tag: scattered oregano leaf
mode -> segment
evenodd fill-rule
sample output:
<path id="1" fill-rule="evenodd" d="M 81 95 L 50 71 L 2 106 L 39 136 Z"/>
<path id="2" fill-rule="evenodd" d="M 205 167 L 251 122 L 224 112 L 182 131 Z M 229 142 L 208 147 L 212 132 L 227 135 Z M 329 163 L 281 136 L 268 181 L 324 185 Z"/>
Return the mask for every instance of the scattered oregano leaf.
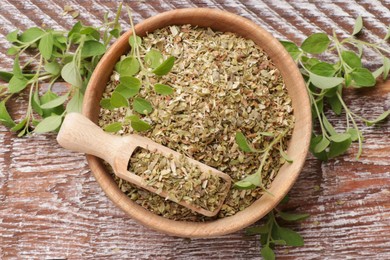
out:
<path id="1" fill-rule="evenodd" d="M 174 93 L 174 89 L 170 86 L 163 84 L 156 84 L 153 86 L 149 78 L 153 75 L 162 76 L 168 74 L 171 70 L 174 64 L 175 58 L 170 55 L 165 61 L 161 52 L 155 49 L 151 49 L 142 60 L 140 53 L 140 48 L 142 48 L 143 41 L 141 37 L 137 36 L 135 32 L 130 10 L 128 8 L 128 13 L 132 30 L 132 34 L 128 41 L 131 48 L 130 52 L 116 64 L 115 69 L 120 76 L 119 80 L 120 84 L 115 89 L 110 98 L 110 103 L 106 100 L 102 100 L 100 104 L 103 108 L 112 109 L 126 107 L 131 115 L 127 117 L 126 122 L 120 122 L 115 126 L 120 126 L 130 125 L 135 130 L 140 132 L 149 130 L 151 127 L 148 123 L 140 119 L 137 114 L 144 115 L 150 114 L 153 110 L 152 104 L 146 99 L 138 95 L 143 87 L 148 91 L 153 90 L 157 93 L 163 95 L 170 95 Z M 118 132 L 121 128 L 116 127 Z"/>
<path id="2" fill-rule="evenodd" d="M 241 150 L 245 152 L 256 152 L 256 151 L 248 142 L 246 138 L 242 132 L 237 132 L 235 138 L 236 142 Z"/>
<path id="3" fill-rule="evenodd" d="M 284 151 L 283 145 L 281 141 L 285 136 L 291 129 L 287 127 L 283 132 L 279 134 L 275 133 L 276 134 L 272 133 L 273 140 L 266 146 L 264 150 L 258 150 L 251 146 L 245 136 L 241 132 L 237 132 L 235 138 L 237 144 L 242 151 L 246 152 L 250 152 L 261 153 L 262 155 L 261 163 L 259 167 L 256 172 L 250 175 L 239 181 L 234 183 L 234 187 L 238 189 L 252 189 L 257 187 L 261 187 L 264 191 L 268 192 L 264 186 L 262 182 L 262 177 L 263 169 L 267 159 L 271 154 L 272 149 L 278 149 L 278 150 L 283 159 L 284 158 L 286 162 L 290 163 L 294 162 Z M 267 133 L 268 137 L 271 134 Z"/>

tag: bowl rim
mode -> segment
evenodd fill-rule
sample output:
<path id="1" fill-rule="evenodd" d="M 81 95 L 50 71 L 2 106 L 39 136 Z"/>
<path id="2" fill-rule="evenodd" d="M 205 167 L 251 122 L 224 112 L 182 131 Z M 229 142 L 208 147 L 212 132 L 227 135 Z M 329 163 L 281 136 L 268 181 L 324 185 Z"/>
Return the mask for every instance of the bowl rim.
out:
<path id="1" fill-rule="evenodd" d="M 192 19 L 198 19 L 198 26 L 207 27 L 202 24 L 210 25 L 213 30 L 219 30 L 221 26 L 225 28 L 227 23 L 232 26 L 239 24 L 242 31 L 232 31 L 247 38 L 258 37 L 263 37 L 269 41 L 266 47 L 262 46 L 273 61 L 277 57 L 281 66 L 292 69 L 288 73 L 281 70 L 282 76 L 292 78 L 288 92 L 301 97 L 300 104 L 294 104 L 299 106 L 300 124 L 299 130 L 296 124 L 292 133 L 302 138 L 299 148 L 291 148 L 290 144 L 288 150 L 292 149 L 298 154 L 291 165 L 284 165 L 280 171 L 289 171 L 286 180 L 276 177 L 271 186 L 270 191 L 274 196 L 265 194 L 248 207 L 232 216 L 205 222 L 195 222 L 171 220 L 155 214 L 145 209 L 126 196 L 118 187 L 99 158 L 91 155 L 86 156 L 89 165 L 98 183 L 109 198 L 120 208 L 138 222 L 152 229 L 175 236 L 195 238 L 196 237 L 213 237 L 235 232 L 252 224 L 264 216 L 278 204 L 292 187 L 303 167 L 309 148 L 312 124 L 311 117 L 310 103 L 304 81 L 297 66 L 283 46 L 272 35 L 250 20 L 226 11 L 206 8 L 185 8 L 164 12 L 143 21 L 135 26 L 136 33 L 144 32 L 145 28 L 161 28 L 170 25 L 186 24 Z M 99 62 L 92 75 L 86 90 L 83 103 L 82 113 L 96 123 L 98 119 L 99 100 L 104 89 L 96 87 L 102 84 L 106 85 L 108 78 L 112 73 L 113 66 L 118 59 L 118 53 L 124 54 L 129 50 L 128 39 L 131 34 L 131 29 L 116 40 Z M 296 111 L 294 107 L 294 116 Z"/>

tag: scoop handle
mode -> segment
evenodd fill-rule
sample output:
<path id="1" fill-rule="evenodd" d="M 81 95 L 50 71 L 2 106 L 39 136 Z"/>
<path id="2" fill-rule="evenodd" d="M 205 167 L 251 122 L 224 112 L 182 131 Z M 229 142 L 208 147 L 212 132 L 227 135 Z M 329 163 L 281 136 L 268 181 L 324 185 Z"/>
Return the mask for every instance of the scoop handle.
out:
<path id="1" fill-rule="evenodd" d="M 57 142 L 63 147 L 70 150 L 93 155 L 98 157 L 106 161 L 112 165 L 114 158 L 118 151 L 118 147 L 122 142 L 122 138 L 118 136 L 112 135 L 105 132 L 98 126 L 84 116 L 78 113 L 68 113 L 65 117 L 58 135 L 57 136 Z"/>

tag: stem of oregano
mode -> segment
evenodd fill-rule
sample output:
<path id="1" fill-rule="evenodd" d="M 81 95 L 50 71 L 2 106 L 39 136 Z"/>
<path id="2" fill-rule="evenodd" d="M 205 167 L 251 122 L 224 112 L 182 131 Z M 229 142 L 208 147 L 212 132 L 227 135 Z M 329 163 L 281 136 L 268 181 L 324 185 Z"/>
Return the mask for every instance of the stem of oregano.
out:
<path id="1" fill-rule="evenodd" d="M 133 22 L 132 15 L 130 8 L 127 5 L 126 7 L 128 14 L 132 31 L 132 36 L 134 40 L 134 52 L 137 59 L 140 65 L 141 69 L 141 75 L 141 79 L 145 78 L 148 88 L 151 88 L 151 84 L 149 78 L 147 74 L 147 71 L 144 65 L 142 60 L 141 60 L 139 48 L 137 41 L 137 36 L 135 31 L 135 27 Z"/>
<path id="2" fill-rule="evenodd" d="M 342 105 L 346 113 L 346 116 L 350 118 L 352 123 L 354 127 L 358 133 L 358 152 L 356 156 L 357 161 L 360 157 L 362 153 L 362 146 L 363 146 L 360 133 L 359 134 L 359 129 L 353 117 L 351 112 L 343 100 L 340 94 L 338 93 L 336 93 L 337 97 Z M 347 129 L 349 126 L 350 125 L 347 125 Z M 348 123 L 349 123 L 348 119 L 347 122 Z"/>

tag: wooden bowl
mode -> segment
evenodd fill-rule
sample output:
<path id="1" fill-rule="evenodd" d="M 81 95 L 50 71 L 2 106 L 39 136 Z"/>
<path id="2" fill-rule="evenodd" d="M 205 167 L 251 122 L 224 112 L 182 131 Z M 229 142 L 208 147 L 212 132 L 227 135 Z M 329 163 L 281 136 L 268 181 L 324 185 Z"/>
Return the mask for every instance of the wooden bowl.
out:
<path id="1" fill-rule="evenodd" d="M 292 104 L 296 121 L 291 140 L 289 144 L 288 153 L 293 160 L 293 164 L 285 164 L 280 170 L 269 190 L 274 196 L 264 195 L 250 206 L 244 210 L 232 216 L 203 223 L 170 220 L 154 214 L 135 203 L 120 190 L 100 159 L 93 156 L 87 155 L 88 163 L 101 187 L 112 201 L 135 220 L 150 228 L 172 235 L 184 237 L 211 237 L 231 233 L 247 227 L 261 218 L 274 208 L 287 193 L 295 182 L 304 164 L 309 145 L 311 133 L 311 115 L 310 104 L 303 79 L 296 65 L 284 48 L 273 36 L 249 20 L 227 12 L 217 10 L 201 8 L 192 8 L 190 9 L 180 9 L 166 12 L 147 19 L 135 26 L 137 35 L 143 36 L 148 32 L 171 25 L 193 24 L 202 27 L 209 27 L 217 31 L 228 31 L 252 40 L 268 54 L 282 74 L 289 94 L 292 100 Z M 121 56 L 129 51 L 128 39 L 132 31 L 128 31 L 119 38 L 106 53 L 97 66 L 91 78 L 85 94 L 82 113 L 93 121 L 97 123 L 100 109 L 99 103 L 115 64 Z"/>

